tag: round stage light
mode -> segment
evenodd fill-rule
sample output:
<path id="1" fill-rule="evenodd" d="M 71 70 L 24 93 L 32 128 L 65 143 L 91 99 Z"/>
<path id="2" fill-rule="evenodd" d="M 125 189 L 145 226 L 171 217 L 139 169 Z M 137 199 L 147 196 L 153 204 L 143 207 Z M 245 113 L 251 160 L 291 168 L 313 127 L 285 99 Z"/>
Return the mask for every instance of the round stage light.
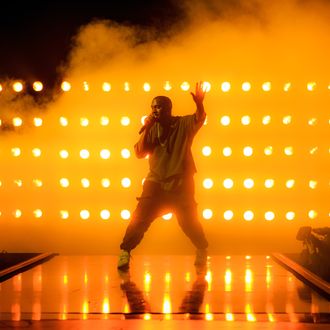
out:
<path id="1" fill-rule="evenodd" d="M 66 150 L 60 150 L 59 154 L 62 159 L 67 159 L 69 156 L 69 152 Z"/>
<path id="2" fill-rule="evenodd" d="M 100 152 L 100 157 L 103 159 L 109 159 L 111 155 L 111 154 L 110 150 L 106 149 L 102 149 Z"/>
<path id="3" fill-rule="evenodd" d="M 232 210 L 226 210 L 223 215 L 225 220 L 231 220 L 233 218 L 234 214 Z"/>
<path id="4" fill-rule="evenodd" d="M 111 88 L 111 84 L 108 82 L 103 82 L 102 86 L 102 90 L 105 92 L 110 92 Z"/>
<path id="5" fill-rule="evenodd" d="M 207 178 L 203 180 L 203 187 L 206 189 L 211 189 L 213 186 L 213 180 L 209 178 Z"/>
<path id="6" fill-rule="evenodd" d="M 131 215 L 129 210 L 125 209 L 121 211 L 121 218 L 125 220 L 128 220 L 129 219 Z"/>
<path id="7" fill-rule="evenodd" d="M 90 217 L 90 212 L 87 210 L 82 210 L 81 209 L 80 214 L 81 219 L 86 220 Z"/>
<path id="8" fill-rule="evenodd" d="M 110 186 L 110 180 L 107 178 L 103 178 L 102 177 L 101 182 L 102 187 L 107 188 L 111 187 Z"/>

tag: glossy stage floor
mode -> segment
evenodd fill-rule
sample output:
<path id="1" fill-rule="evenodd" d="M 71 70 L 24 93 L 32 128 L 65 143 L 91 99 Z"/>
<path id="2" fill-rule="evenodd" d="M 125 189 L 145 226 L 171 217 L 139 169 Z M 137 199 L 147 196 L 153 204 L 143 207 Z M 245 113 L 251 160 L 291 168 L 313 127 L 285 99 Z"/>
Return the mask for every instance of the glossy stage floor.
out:
<path id="1" fill-rule="evenodd" d="M 133 256 L 129 272 L 117 272 L 116 266 L 117 256 L 63 256 L 59 255 L 26 271 L 20 273 L 0 283 L 0 328 L 51 329 L 178 329 L 329 329 L 330 301 L 324 296 L 305 284 L 292 273 L 277 263 L 272 257 L 263 255 L 251 256 L 234 255 L 230 256 L 210 256 L 206 270 L 196 270 L 193 264 L 195 256 Z"/>

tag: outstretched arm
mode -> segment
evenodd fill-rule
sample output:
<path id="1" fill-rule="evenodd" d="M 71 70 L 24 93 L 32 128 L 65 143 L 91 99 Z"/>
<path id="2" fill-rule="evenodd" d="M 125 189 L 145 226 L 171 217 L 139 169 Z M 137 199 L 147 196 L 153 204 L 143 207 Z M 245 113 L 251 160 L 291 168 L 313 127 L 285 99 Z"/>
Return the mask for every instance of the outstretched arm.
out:
<path id="1" fill-rule="evenodd" d="M 196 111 L 196 121 L 198 122 L 202 122 L 205 120 L 206 114 L 203 103 L 206 91 L 203 89 L 203 85 L 202 82 L 197 82 L 196 85 L 195 93 L 191 92 L 191 94 L 195 103 L 197 108 Z"/>

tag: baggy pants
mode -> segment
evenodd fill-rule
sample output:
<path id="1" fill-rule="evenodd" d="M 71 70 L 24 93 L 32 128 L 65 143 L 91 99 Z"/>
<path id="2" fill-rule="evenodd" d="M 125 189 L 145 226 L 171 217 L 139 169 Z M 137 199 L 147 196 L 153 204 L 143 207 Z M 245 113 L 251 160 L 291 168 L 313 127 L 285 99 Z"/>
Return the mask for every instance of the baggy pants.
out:
<path id="1" fill-rule="evenodd" d="M 162 189 L 161 184 L 151 181 L 146 180 L 143 187 L 143 191 L 141 197 L 137 198 L 138 202 L 137 206 L 133 214 L 120 247 L 123 250 L 130 251 L 136 247 L 141 241 L 145 233 L 151 224 L 155 219 L 163 214 L 165 209 L 169 210 L 175 214 L 179 224 L 183 231 L 197 249 L 204 249 L 208 247 L 208 243 L 205 237 L 203 229 L 198 219 L 197 204 L 194 198 L 194 186 L 193 177 L 184 183 L 178 190 L 172 191 L 166 191 Z"/>

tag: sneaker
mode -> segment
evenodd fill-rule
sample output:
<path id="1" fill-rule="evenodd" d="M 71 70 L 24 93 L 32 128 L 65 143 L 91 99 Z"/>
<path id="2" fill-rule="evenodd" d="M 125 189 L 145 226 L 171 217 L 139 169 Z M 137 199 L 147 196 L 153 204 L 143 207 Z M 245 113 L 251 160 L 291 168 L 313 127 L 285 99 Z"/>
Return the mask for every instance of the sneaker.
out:
<path id="1" fill-rule="evenodd" d="M 207 249 L 197 249 L 196 254 L 194 265 L 197 266 L 206 266 L 207 262 Z"/>
<path id="2" fill-rule="evenodd" d="M 120 254 L 118 258 L 118 261 L 117 268 L 122 270 L 130 268 L 129 267 L 130 258 L 130 254 L 129 252 L 125 250 L 121 250 Z"/>

